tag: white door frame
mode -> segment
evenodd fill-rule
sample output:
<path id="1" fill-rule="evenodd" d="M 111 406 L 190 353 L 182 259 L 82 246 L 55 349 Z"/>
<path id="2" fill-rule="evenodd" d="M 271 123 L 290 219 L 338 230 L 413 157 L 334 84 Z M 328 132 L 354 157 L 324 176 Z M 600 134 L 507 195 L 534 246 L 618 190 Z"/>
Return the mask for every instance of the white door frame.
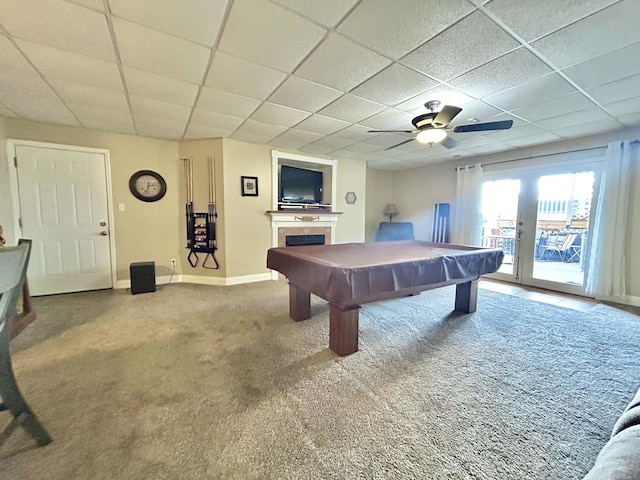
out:
<path id="1" fill-rule="evenodd" d="M 111 268 L 111 288 L 115 288 L 117 284 L 116 255 L 115 242 L 115 228 L 113 204 L 112 189 L 112 185 L 109 150 L 107 149 L 60 144 L 14 139 L 7 139 L 7 155 L 12 212 L 15 235 L 14 243 L 16 243 L 22 235 L 22 227 L 20 224 L 20 203 L 18 186 L 17 169 L 14 162 L 16 155 L 16 148 L 19 146 L 27 146 L 37 148 L 44 148 L 101 154 L 104 155 L 105 163 L 105 170 L 108 216 L 110 228 L 109 231 L 109 241 Z"/>
<path id="2" fill-rule="evenodd" d="M 534 251 L 535 241 L 531 225 L 535 225 L 537 217 L 537 192 L 533 190 L 534 185 L 533 181 L 541 176 L 570 173 L 576 170 L 593 170 L 595 175 L 594 186 L 588 230 L 593 235 L 593 223 L 597 206 L 602 164 L 602 158 L 590 156 L 580 161 L 567 161 L 563 164 L 558 163 L 520 168 L 507 169 L 489 173 L 483 177 L 483 181 L 488 181 L 511 178 L 521 180 L 521 188 L 518 200 L 518 215 L 517 222 L 525 222 L 525 235 L 520 237 L 516 236 L 514 258 L 514 270 L 512 274 L 504 274 L 498 273 L 487 275 L 491 278 L 577 295 L 585 296 L 584 285 L 578 286 L 535 278 L 532 274 L 535 258 L 529 253 Z"/>

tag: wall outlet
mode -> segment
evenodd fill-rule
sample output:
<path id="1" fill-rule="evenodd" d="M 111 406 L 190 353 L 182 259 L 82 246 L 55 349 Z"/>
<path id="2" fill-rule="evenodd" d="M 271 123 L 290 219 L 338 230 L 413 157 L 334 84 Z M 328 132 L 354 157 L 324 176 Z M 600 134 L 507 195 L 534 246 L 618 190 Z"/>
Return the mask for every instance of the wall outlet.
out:
<path id="1" fill-rule="evenodd" d="M 176 259 L 174 258 L 173 257 L 170 261 L 171 266 L 175 267 L 176 265 Z"/>

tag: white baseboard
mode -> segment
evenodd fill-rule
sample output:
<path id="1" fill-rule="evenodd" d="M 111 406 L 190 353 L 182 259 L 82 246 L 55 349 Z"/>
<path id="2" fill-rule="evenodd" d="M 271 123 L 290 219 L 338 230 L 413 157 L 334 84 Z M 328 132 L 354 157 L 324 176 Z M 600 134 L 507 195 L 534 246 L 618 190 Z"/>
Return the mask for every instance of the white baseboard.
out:
<path id="1" fill-rule="evenodd" d="M 171 278 L 171 284 L 180 283 L 189 283 L 205 285 L 220 286 L 227 286 L 264 281 L 268 280 L 272 280 L 272 273 L 263 273 L 261 274 L 255 274 L 232 277 L 215 277 L 191 275 L 173 275 L 173 277 L 167 276 L 156 277 L 156 286 L 159 287 L 168 284 Z M 130 279 L 116 281 L 115 289 L 127 289 L 131 288 Z"/>
<path id="2" fill-rule="evenodd" d="M 633 306 L 640 306 L 640 297 L 636 296 L 627 295 L 623 297 L 596 297 L 596 300 L 602 301 L 613 302 Z"/>

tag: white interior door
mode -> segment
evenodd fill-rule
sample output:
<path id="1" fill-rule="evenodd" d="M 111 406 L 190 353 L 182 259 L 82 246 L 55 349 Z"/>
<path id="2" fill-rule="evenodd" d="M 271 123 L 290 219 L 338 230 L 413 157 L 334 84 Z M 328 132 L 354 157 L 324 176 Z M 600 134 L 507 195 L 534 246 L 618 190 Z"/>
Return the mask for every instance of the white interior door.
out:
<path id="1" fill-rule="evenodd" d="M 111 262 L 108 219 L 108 202 L 106 188 L 106 165 L 105 154 L 52 148 L 17 145 L 16 149 L 19 198 L 23 237 L 32 239 L 33 244 L 28 273 L 29 286 L 32 294 L 37 295 L 64 293 L 108 288 L 112 288 Z"/>

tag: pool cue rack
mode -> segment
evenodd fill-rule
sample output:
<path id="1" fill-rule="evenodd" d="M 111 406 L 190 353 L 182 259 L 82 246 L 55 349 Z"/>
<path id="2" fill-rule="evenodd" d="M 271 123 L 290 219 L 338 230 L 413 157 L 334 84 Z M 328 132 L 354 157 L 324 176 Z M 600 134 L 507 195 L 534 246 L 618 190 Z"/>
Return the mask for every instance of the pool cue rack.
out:
<path id="1" fill-rule="evenodd" d="M 212 157 L 208 157 L 209 177 L 209 199 L 207 212 L 193 212 L 193 169 L 192 158 L 190 157 L 185 160 L 185 168 L 187 187 L 186 220 L 187 230 L 187 247 L 189 251 L 187 258 L 188 262 L 193 268 L 197 267 L 199 260 L 198 253 L 204 253 L 205 257 L 201 267 L 211 269 L 219 269 L 219 264 L 215 257 L 215 251 L 217 250 L 216 227 L 217 214 L 215 201 L 213 192 L 214 186 L 214 167 Z M 215 266 L 211 266 L 207 261 L 211 258 Z"/>

